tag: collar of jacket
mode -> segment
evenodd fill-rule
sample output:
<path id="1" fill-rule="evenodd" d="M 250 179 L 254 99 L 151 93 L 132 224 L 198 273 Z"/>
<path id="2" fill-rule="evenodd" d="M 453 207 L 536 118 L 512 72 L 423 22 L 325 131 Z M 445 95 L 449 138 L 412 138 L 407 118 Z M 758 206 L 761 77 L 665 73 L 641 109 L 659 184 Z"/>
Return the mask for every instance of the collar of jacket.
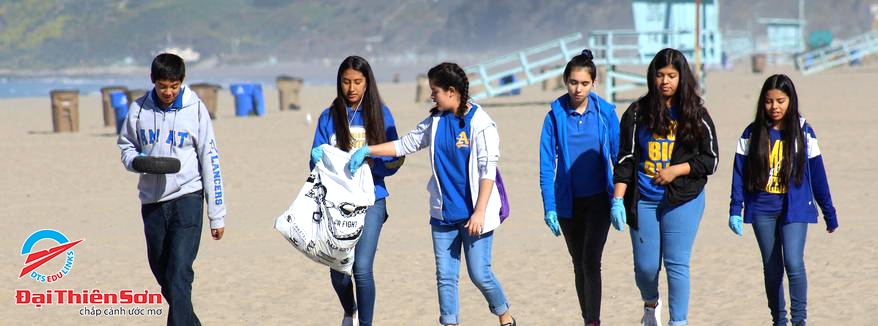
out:
<path id="1" fill-rule="evenodd" d="M 566 93 L 553 101 L 551 105 L 553 114 L 555 121 L 555 132 L 558 137 L 559 142 L 564 145 L 560 146 L 563 156 L 568 159 L 565 160 L 566 168 L 569 169 L 572 163 L 569 157 L 568 147 L 566 145 L 567 136 L 566 119 L 567 118 L 570 99 L 568 94 Z M 599 128 L 605 128 L 605 118 L 602 111 L 604 103 L 600 99 L 594 92 L 589 92 L 588 96 L 588 100 L 594 104 L 595 112 L 599 120 Z M 605 141 L 604 137 L 599 137 L 602 149 Z M 599 130 L 599 135 L 604 133 L 603 130 Z"/>

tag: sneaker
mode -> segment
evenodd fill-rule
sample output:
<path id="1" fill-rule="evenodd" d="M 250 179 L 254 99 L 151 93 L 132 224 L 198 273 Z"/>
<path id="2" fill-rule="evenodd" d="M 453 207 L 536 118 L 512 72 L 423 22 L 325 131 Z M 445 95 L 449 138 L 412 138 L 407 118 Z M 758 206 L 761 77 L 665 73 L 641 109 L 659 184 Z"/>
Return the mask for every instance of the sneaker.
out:
<path id="1" fill-rule="evenodd" d="M 641 320 L 641 324 L 645 326 L 661 326 L 661 300 L 658 300 L 655 307 L 644 306 L 644 312 L 643 316 Z"/>
<path id="2" fill-rule="evenodd" d="M 354 316 L 344 316 L 343 320 L 342 321 L 341 326 L 356 326 Z"/>

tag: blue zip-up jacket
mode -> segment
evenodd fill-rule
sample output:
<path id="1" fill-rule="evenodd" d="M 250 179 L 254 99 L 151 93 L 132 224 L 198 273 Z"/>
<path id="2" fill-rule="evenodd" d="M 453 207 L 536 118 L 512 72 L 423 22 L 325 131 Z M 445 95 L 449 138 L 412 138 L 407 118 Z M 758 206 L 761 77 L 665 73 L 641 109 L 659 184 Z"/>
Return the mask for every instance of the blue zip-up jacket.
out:
<path id="1" fill-rule="evenodd" d="M 540 184 L 545 212 L 556 211 L 559 217 L 566 218 L 572 217 L 572 208 L 573 198 L 570 174 L 571 165 L 575 158 L 569 157 L 567 137 L 567 119 L 568 111 L 573 109 L 569 103 L 569 95 L 565 94 L 554 101 L 551 105 L 551 109 L 547 114 L 544 121 L 540 139 Z M 588 100 L 595 104 L 599 118 L 598 133 L 600 140 L 600 147 L 604 165 L 603 177 L 606 178 L 606 185 L 608 194 L 612 195 L 613 189 L 613 168 L 619 149 L 619 124 L 614 105 L 609 103 L 591 91 L 588 96 Z"/>
<path id="2" fill-rule="evenodd" d="M 385 185 L 384 178 L 395 174 L 402 165 L 404 161 L 404 157 L 377 157 L 371 156 L 372 162 L 371 171 L 375 188 L 375 199 L 382 199 L 389 195 Z M 334 125 L 331 112 L 331 108 L 326 108 L 322 113 L 318 120 L 312 145 L 312 149 L 323 144 L 329 144 L 332 146 L 336 146 Z M 364 135 L 358 140 L 355 134 L 365 132 L 362 114 L 358 114 L 353 117 L 351 123 L 351 133 L 355 139 L 350 150 L 354 150 L 366 144 Z M 384 121 L 384 126 L 386 133 L 386 142 L 398 140 L 398 136 L 394 120 L 390 111 L 386 106 L 382 105 Z M 350 107 L 347 107 L 349 118 L 352 112 Z M 313 170 L 315 164 L 309 163 L 310 168 Z"/>
<path id="3" fill-rule="evenodd" d="M 834 229 L 838 227 L 836 211 L 833 205 L 822 158 L 815 132 L 805 120 L 801 119 L 802 130 L 804 135 L 804 139 L 807 161 L 803 169 L 804 173 L 801 184 L 797 186 L 793 179 L 788 182 L 787 193 L 784 200 L 787 208 L 784 213 L 786 222 L 817 223 L 818 212 L 814 204 L 815 199 L 822 211 L 828 229 Z M 730 215 L 741 215 L 742 208 L 744 212 L 743 218 L 745 223 L 752 223 L 752 212 L 746 208 L 757 194 L 746 191 L 744 184 L 744 170 L 746 166 L 746 157 L 749 151 L 749 140 L 753 126 L 752 124 L 744 130 L 737 146 L 733 173 L 730 210 Z M 793 147 L 794 152 L 802 149 Z"/>

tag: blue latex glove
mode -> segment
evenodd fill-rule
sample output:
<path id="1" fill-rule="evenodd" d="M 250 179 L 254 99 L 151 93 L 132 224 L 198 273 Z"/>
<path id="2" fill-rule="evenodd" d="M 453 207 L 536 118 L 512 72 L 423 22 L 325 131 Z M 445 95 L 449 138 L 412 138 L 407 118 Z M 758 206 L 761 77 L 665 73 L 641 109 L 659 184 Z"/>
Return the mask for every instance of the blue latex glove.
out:
<path id="1" fill-rule="evenodd" d="M 560 235 L 560 231 L 559 227 L 557 214 L 556 211 L 552 210 L 547 212 L 544 219 L 547 225 L 555 236 L 559 236 Z"/>
<path id="2" fill-rule="evenodd" d="M 312 148 L 311 153 L 311 163 L 316 164 L 321 161 L 322 158 L 324 153 L 322 148 L 323 147 L 320 146 Z"/>
<path id="3" fill-rule="evenodd" d="M 743 224 L 742 217 L 738 215 L 732 215 L 729 219 L 729 227 L 733 232 L 739 236 L 743 236 Z"/>
<path id="4" fill-rule="evenodd" d="M 839 227 L 837 218 L 836 218 L 826 221 L 827 226 L 826 228 L 827 232 L 832 233 Z"/>
<path id="5" fill-rule="evenodd" d="M 611 221 L 614 228 L 619 231 L 623 231 L 627 220 L 625 207 L 624 206 L 624 198 L 613 198 L 611 206 Z"/>
<path id="6" fill-rule="evenodd" d="M 354 152 L 354 153 L 351 157 L 349 164 L 349 170 L 352 176 L 358 170 L 365 160 L 369 153 L 369 149 L 368 146 L 363 146 Z"/>

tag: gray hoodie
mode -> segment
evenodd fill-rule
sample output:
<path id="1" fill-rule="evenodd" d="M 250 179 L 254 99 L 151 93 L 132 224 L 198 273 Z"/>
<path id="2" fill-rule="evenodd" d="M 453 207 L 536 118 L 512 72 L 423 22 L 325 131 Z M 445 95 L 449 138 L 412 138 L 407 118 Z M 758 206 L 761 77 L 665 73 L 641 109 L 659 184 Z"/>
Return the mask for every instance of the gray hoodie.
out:
<path id="1" fill-rule="evenodd" d="M 137 155 L 172 157 L 179 159 L 181 163 L 180 172 L 173 174 L 141 174 L 138 186 L 141 203 L 145 204 L 166 201 L 203 189 L 208 206 L 208 217 L 210 221 L 210 228 L 223 228 L 226 212 L 223 193 L 223 186 L 216 141 L 211 121 L 206 106 L 188 86 L 183 86 L 176 102 L 181 107 L 163 110 L 155 101 L 152 91 L 134 101 L 130 106 L 127 117 L 121 129 L 117 144 L 121 150 L 121 160 L 126 169 L 133 172 L 132 162 Z"/>

